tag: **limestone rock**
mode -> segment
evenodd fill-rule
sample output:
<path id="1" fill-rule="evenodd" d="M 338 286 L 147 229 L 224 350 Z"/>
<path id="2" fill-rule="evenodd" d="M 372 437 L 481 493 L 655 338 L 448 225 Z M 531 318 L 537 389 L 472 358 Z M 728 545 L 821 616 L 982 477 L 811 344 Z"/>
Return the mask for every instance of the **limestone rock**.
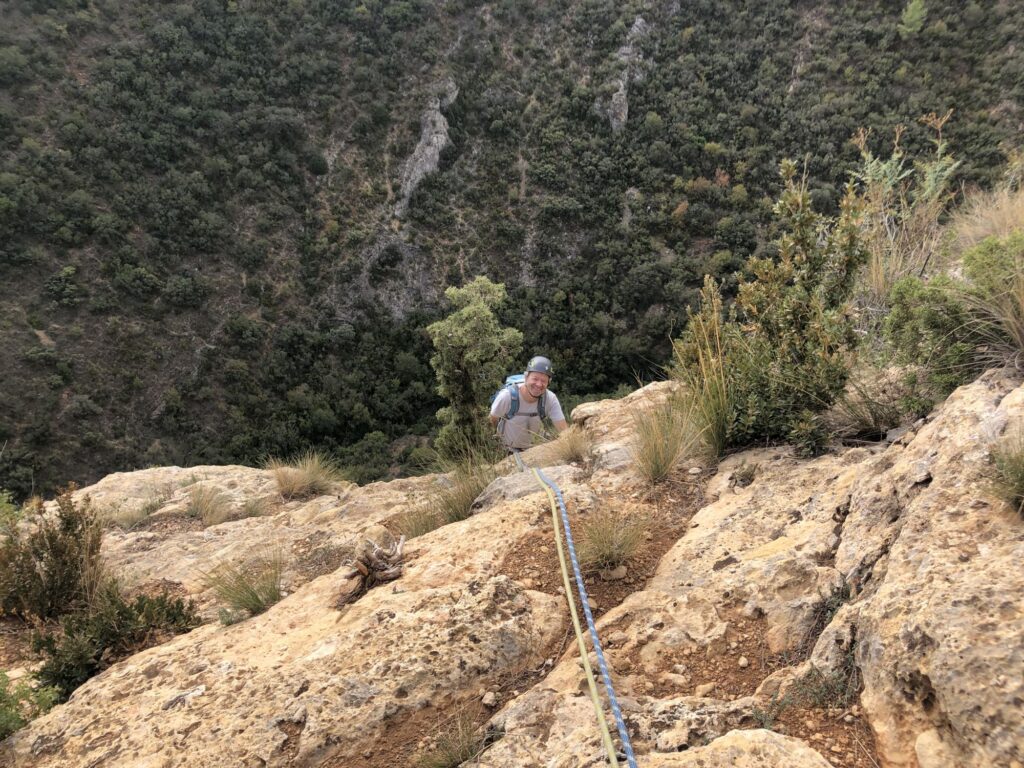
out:
<path id="1" fill-rule="evenodd" d="M 458 89 L 454 81 L 449 78 L 440 86 L 438 95 L 432 96 L 427 108 L 421 116 L 421 134 L 418 144 L 408 159 L 402 174 L 400 198 L 395 207 L 395 215 L 400 218 L 406 213 L 412 194 L 425 177 L 437 170 L 441 153 L 450 143 L 448 122 L 441 111 L 450 105 L 458 95 Z"/>

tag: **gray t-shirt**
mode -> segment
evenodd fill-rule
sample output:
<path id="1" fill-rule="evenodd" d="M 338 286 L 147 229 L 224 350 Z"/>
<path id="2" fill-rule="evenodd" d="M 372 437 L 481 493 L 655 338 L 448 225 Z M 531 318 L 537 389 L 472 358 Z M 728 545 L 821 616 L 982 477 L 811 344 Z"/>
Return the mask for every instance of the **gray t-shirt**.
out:
<path id="1" fill-rule="evenodd" d="M 527 449 L 533 445 L 533 436 L 542 434 L 542 423 L 538 413 L 538 402 L 528 403 L 520 391 L 518 411 L 512 419 L 507 419 L 506 415 L 511 407 L 511 394 L 507 386 L 499 392 L 491 406 L 490 415 L 500 419 L 497 426 L 497 431 L 508 448 Z M 553 392 L 547 390 L 544 396 L 545 404 L 545 415 L 555 423 L 565 420 L 558 398 Z"/>

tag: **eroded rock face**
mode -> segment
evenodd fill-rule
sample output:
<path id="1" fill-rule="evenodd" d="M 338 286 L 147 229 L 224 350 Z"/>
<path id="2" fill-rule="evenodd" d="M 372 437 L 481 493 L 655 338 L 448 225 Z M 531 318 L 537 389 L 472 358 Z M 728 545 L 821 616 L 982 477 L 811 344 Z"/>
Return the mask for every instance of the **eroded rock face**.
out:
<path id="1" fill-rule="evenodd" d="M 402 578 L 372 591 L 340 612 L 334 605 L 346 568 L 314 580 L 264 614 L 226 628 L 212 623 L 116 665 L 78 689 L 70 701 L 13 736 L 0 756 L 14 766 L 157 765 L 223 766 L 226 759 L 236 765 L 317 765 L 328 757 L 352 766 L 381 742 L 390 727 L 429 707 L 442 708 L 479 696 L 483 686 L 540 664 L 564 630 L 563 604 L 555 597 L 526 590 L 496 571 L 505 547 L 532 531 L 536 505 L 524 502 L 435 531 L 407 544 L 408 565 Z"/>
<path id="2" fill-rule="evenodd" d="M 395 207 L 395 215 L 400 218 L 406 213 L 410 199 L 416 188 L 425 177 L 437 170 L 441 153 L 450 142 L 447 121 L 441 111 L 450 105 L 458 95 L 458 88 L 453 80 L 449 79 L 438 89 L 439 93 L 431 98 L 427 108 L 421 116 L 421 136 L 416 148 L 407 160 L 402 174 L 400 198 Z"/>
<path id="3" fill-rule="evenodd" d="M 989 449 L 1008 423 L 1024 422 L 1024 389 L 1018 380 L 993 372 L 967 387 L 893 443 L 798 461 L 787 448 L 751 451 L 723 460 L 703 490 L 705 500 L 648 582 L 597 621 L 607 659 L 635 750 L 643 766 L 828 766 L 832 752 L 756 727 L 767 708 L 813 667 L 826 675 L 853 661 L 865 684 L 859 706 L 874 732 L 880 765 L 931 768 L 1024 766 L 1024 576 L 1024 521 L 988 494 Z M 223 765 L 225 755 L 238 755 L 238 765 L 359 765 L 381 747 L 396 723 L 481 698 L 501 681 L 527 669 L 551 669 L 495 713 L 489 725 L 502 735 L 479 759 L 488 768 L 598 766 L 605 760 L 580 661 L 571 648 L 557 658 L 568 620 L 564 597 L 530 590 L 501 572 L 503 556 L 520 543 L 550 534 L 546 494 L 519 476 L 497 480 L 480 499 L 473 517 L 409 542 L 407 572 L 398 580 L 374 589 L 341 612 L 333 606 L 346 569 L 304 582 L 268 613 L 228 628 L 209 625 L 116 665 L 77 691 L 71 701 L 8 740 L 0 757 L 16 765 Z M 120 565 L 178 574 L 191 591 L 197 588 L 178 563 L 257 540 L 313 538 L 338 545 L 378 532 L 389 516 L 413 507 L 438 479 L 422 478 L 361 488 L 281 508 L 274 515 L 151 540 L 136 533 L 112 537 L 108 556 Z M 660 382 L 621 400 L 587 404 L 573 414 L 595 444 L 590 474 L 568 467 L 545 470 L 561 485 L 570 508 L 614 495 L 634 498 L 646 492 L 630 458 L 634 414 L 668 398 L 674 385 Z M 266 478 L 255 470 L 235 471 L 237 487 L 266 493 Z M 698 483 L 705 471 L 695 465 L 683 474 Z M 734 672 L 728 685 L 714 675 L 726 667 Z M 766 665 L 750 648 L 776 660 Z"/>

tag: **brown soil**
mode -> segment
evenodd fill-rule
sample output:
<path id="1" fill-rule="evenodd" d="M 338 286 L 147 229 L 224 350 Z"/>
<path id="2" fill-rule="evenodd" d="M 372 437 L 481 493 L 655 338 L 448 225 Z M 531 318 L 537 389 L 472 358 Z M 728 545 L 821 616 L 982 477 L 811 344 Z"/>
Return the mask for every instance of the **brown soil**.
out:
<path id="1" fill-rule="evenodd" d="M 182 532 L 202 531 L 205 527 L 201 519 L 183 514 L 168 514 L 149 517 L 142 521 L 132 528 L 132 531 L 144 531 L 162 534 L 172 534 Z"/>
<path id="2" fill-rule="evenodd" d="M 24 666 L 35 661 L 35 657 L 31 650 L 32 627 L 20 619 L 10 616 L 0 617 L 0 671 L 5 671 Z"/>
<path id="3" fill-rule="evenodd" d="M 802 740 L 817 750 L 836 768 L 878 768 L 879 764 L 873 734 L 859 707 L 855 706 L 848 710 L 834 710 L 793 707 L 785 708 L 770 727 L 777 732 Z"/>
<path id="4" fill-rule="evenodd" d="M 615 500 L 615 511 L 624 517 L 644 519 L 646 532 L 636 554 L 626 561 L 626 577 L 618 580 L 605 580 L 597 569 L 584 570 L 584 581 L 594 617 L 598 617 L 619 604 L 630 594 L 641 590 L 655 571 L 662 557 L 683 535 L 691 517 L 703 502 L 701 478 L 677 474 L 661 485 L 652 493 L 640 494 L 634 499 Z M 519 541 L 506 556 L 498 570 L 528 588 L 552 594 L 563 594 L 564 588 L 558 556 L 550 524 L 544 530 L 531 533 Z M 581 511 L 570 502 L 566 506 L 577 550 L 581 539 L 580 527 L 583 516 L 589 510 Z M 576 591 L 575 580 L 569 563 L 569 573 L 574 595 Z M 546 520 L 550 520 L 549 504 L 545 499 Z"/>

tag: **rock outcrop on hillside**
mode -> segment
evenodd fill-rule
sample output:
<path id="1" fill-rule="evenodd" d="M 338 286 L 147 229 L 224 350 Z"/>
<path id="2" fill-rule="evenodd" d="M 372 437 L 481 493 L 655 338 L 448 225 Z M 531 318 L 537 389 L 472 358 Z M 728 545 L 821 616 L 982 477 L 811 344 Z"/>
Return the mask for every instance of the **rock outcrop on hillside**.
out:
<path id="1" fill-rule="evenodd" d="M 953 396 L 894 443 L 844 450 L 811 460 L 798 460 L 785 448 L 752 451 L 725 459 L 701 491 L 705 500 L 649 579 L 597 621 L 640 766 L 850 766 L 871 765 L 929 768 L 1024 766 L 1024 521 L 989 494 L 989 448 L 1009 424 L 1024 421 L 1024 386 L 1003 373 L 991 372 Z M 338 495 L 285 505 L 273 515 L 191 531 L 110 534 L 107 559 L 139 578 L 173 580 L 209 604 L 196 571 L 204 561 L 276 542 L 290 553 L 289 596 L 265 614 L 227 628 L 212 623 L 119 663 L 78 689 L 71 700 L 17 733 L 0 747 L 0 761 L 17 766 L 404 765 L 450 713 L 506 690 L 486 728 L 493 738 L 474 764 L 490 768 L 595 766 L 606 764 L 578 658 L 565 640 L 569 621 L 563 596 L 525 579 L 507 564 L 509 554 L 550 536 L 550 510 L 543 490 L 515 477 L 498 479 L 480 499 L 476 515 L 408 542 L 405 574 L 339 610 L 335 601 L 348 571 L 330 559 L 303 558 L 312 546 L 349 552 L 367 537 L 383 538 L 389 518 L 413 507 L 443 478 L 424 478 L 345 489 Z M 656 383 L 622 400 L 582 405 L 574 414 L 594 443 L 591 469 L 551 467 L 573 513 L 646 493 L 630 459 L 633 413 L 663 399 L 672 385 Z M 241 468 L 195 468 L 113 476 L 89 490 L 95 500 L 126 499 L 157 477 L 192 471 L 235 492 L 268 493 L 266 474 Z M 819 711 L 793 705 L 809 679 L 863 682 L 859 700 Z M 700 468 L 683 469 L 688 485 L 699 489 Z"/>

